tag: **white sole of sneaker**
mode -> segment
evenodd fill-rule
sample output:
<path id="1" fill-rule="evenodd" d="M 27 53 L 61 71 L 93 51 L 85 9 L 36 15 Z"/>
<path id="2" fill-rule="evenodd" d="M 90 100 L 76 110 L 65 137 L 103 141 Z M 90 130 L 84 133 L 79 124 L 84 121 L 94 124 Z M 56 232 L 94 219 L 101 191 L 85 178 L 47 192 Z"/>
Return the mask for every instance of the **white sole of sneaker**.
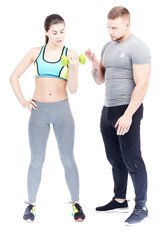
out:
<path id="1" fill-rule="evenodd" d="M 98 211 L 96 210 L 97 213 L 107 213 L 105 214 L 110 213 L 128 213 L 129 212 L 129 208 L 119 208 L 115 209 L 106 211 Z"/>
<path id="2" fill-rule="evenodd" d="M 33 221 L 28 219 L 29 220 L 24 220 L 24 222 L 29 223 L 34 223 L 34 219 Z"/>

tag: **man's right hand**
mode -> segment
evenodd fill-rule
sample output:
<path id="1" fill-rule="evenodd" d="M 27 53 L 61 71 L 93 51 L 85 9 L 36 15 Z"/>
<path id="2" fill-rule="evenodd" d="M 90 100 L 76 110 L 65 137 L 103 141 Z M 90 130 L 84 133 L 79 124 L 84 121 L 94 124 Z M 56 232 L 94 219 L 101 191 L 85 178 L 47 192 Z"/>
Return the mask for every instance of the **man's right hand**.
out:
<path id="1" fill-rule="evenodd" d="M 91 53 L 93 52 L 89 49 L 87 49 L 87 51 L 85 53 L 88 58 L 91 62 L 91 63 L 95 65 L 99 65 L 99 63 L 95 55 L 95 53 Z"/>
<path id="2" fill-rule="evenodd" d="M 93 52 L 89 49 L 87 49 L 87 51 L 85 53 L 89 60 L 91 61 L 92 65 L 92 75 L 96 83 L 99 85 L 103 83 L 104 83 L 105 79 L 104 78 L 105 69 L 102 64 L 102 61 L 100 61 L 100 64 L 98 61 L 94 53 L 91 53 Z"/>

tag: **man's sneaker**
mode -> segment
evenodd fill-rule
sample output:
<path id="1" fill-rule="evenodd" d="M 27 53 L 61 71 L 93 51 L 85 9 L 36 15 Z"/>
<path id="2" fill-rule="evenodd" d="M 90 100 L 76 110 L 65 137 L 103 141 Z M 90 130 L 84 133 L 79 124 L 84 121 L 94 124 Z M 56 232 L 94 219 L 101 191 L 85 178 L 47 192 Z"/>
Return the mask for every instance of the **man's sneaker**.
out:
<path id="1" fill-rule="evenodd" d="M 77 203 L 76 203 L 73 205 L 72 206 L 73 211 L 72 216 L 73 216 L 75 221 L 80 222 L 84 221 L 85 219 L 85 214 L 84 214 L 81 206 Z"/>
<path id="2" fill-rule="evenodd" d="M 112 212 L 121 213 L 127 213 L 128 211 L 128 202 L 126 199 L 124 202 L 120 203 L 115 200 L 115 198 L 113 198 L 112 201 L 107 204 L 103 206 L 97 207 L 96 210 L 98 212 L 104 212 L 108 213 Z"/>
<path id="3" fill-rule="evenodd" d="M 147 216 L 148 218 L 148 209 L 146 207 L 142 207 L 136 206 L 134 209 L 133 213 L 130 215 L 131 216 L 127 218 L 125 222 L 125 225 L 130 226 L 131 226 L 138 223 L 142 222 Z"/>
<path id="4" fill-rule="evenodd" d="M 23 219 L 27 222 L 34 222 L 36 215 L 35 211 L 36 213 L 36 206 L 33 205 L 28 203 L 29 204 L 24 213 Z"/>

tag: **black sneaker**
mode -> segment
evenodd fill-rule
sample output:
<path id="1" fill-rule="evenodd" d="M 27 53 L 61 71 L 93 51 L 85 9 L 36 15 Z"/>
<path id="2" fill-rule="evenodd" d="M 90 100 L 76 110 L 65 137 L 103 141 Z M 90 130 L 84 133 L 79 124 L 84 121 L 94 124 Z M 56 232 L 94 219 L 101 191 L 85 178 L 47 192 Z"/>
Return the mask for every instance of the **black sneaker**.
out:
<path id="1" fill-rule="evenodd" d="M 32 205 L 28 203 L 29 204 L 25 211 L 23 218 L 26 222 L 34 222 L 36 214 L 35 212 L 36 210 L 36 206 Z"/>
<path id="2" fill-rule="evenodd" d="M 112 212 L 123 213 L 127 213 L 128 211 L 128 202 L 126 199 L 124 202 L 120 203 L 115 200 L 115 198 L 113 198 L 112 201 L 105 205 L 100 207 L 97 207 L 96 210 L 98 212 L 104 212 L 108 213 Z"/>
<path id="3" fill-rule="evenodd" d="M 139 206 L 135 207 L 133 212 L 130 216 L 130 217 L 127 218 L 125 222 L 125 225 L 129 226 L 142 222 L 147 216 L 148 218 L 148 209 L 145 207 L 137 207 Z"/>
<path id="4" fill-rule="evenodd" d="M 85 219 L 85 214 L 84 214 L 81 206 L 77 203 L 73 205 L 72 206 L 73 211 L 72 216 L 73 216 L 75 221 L 80 222 L 84 221 Z"/>

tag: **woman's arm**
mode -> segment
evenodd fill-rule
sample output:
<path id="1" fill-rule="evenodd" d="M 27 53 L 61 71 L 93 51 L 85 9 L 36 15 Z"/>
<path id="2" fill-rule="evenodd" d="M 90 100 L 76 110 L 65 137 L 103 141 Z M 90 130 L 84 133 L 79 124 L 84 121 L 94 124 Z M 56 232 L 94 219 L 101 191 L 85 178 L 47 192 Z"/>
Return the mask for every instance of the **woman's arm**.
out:
<path id="1" fill-rule="evenodd" d="M 11 85 L 16 96 L 23 107 L 28 107 L 26 108 L 30 109 L 30 105 L 33 105 L 34 108 L 35 103 L 31 101 L 26 101 L 21 90 L 20 84 L 19 83 L 19 79 L 20 77 L 27 69 L 35 60 L 37 55 L 40 50 L 40 48 L 33 48 L 26 54 L 22 60 L 17 66 L 11 75 L 9 80 L 10 80 Z"/>
<path id="2" fill-rule="evenodd" d="M 78 55 L 75 51 L 69 50 L 68 51 L 67 57 L 69 58 L 69 62 L 68 67 L 69 67 L 68 80 L 68 88 L 70 92 L 71 93 L 75 93 L 78 87 L 78 73 L 79 63 L 79 59 Z"/>

